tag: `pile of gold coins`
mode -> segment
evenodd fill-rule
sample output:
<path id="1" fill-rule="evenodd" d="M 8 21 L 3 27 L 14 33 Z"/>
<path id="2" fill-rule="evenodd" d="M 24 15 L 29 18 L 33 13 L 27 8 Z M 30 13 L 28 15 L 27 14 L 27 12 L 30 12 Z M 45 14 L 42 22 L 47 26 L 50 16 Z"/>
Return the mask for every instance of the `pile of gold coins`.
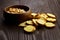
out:
<path id="1" fill-rule="evenodd" d="M 19 24 L 18 26 L 21 27 L 23 27 L 24 31 L 29 32 L 33 32 L 37 29 L 35 28 L 39 26 L 40 27 L 44 26 L 50 28 L 55 27 L 56 17 L 54 14 L 50 13 L 31 13 L 31 18 L 33 19 L 29 20 L 28 20 Z M 41 25 L 43 26 L 40 26 Z"/>
<path id="2" fill-rule="evenodd" d="M 19 13 L 22 14 L 20 13 L 25 13 L 27 12 L 23 9 L 17 8 L 9 8 L 7 12 L 9 13 L 16 14 L 14 13 Z"/>

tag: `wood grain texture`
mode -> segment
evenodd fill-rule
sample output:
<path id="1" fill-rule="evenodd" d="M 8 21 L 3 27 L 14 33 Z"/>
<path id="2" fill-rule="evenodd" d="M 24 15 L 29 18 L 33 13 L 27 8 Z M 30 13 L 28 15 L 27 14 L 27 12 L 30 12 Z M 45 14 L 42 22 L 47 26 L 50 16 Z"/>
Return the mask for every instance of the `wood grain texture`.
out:
<path id="1" fill-rule="evenodd" d="M 1 0 L 0 3 L 0 30 L 3 30 L 4 31 L 6 35 L 8 40 L 60 40 L 60 1 L 58 0 Z M 38 30 L 33 33 L 25 33 L 22 29 L 17 27 L 18 26 L 12 25 L 14 26 L 7 25 L 3 23 L 4 18 L 3 15 L 3 11 L 2 10 L 6 7 L 10 5 L 19 5 L 17 4 L 21 5 L 25 5 L 29 7 L 31 7 L 29 8 L 33 11 L 31 12 L 50 12 L 54 13 L 57 17 L 56 27 L 51 29 L 46 28 L 42 28 Z"/>

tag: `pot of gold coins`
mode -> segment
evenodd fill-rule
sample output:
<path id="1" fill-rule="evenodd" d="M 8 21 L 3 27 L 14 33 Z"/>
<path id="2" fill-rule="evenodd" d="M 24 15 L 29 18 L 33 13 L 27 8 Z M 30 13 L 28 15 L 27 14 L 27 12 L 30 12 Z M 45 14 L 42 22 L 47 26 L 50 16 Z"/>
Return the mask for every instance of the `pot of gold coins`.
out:
<path id="1" fill-rule="evenodd" d="M 31 9 L 30 11 L 29 7 L 22 5 L 15 5 L 7 7 L 4 9 L 4 11 L 3 15 L 6 21 L 7 22 L 11 24 L 15 24 L 20 23 L 26 20 L 30 19 L 29 16 L 31 13 Z"/>

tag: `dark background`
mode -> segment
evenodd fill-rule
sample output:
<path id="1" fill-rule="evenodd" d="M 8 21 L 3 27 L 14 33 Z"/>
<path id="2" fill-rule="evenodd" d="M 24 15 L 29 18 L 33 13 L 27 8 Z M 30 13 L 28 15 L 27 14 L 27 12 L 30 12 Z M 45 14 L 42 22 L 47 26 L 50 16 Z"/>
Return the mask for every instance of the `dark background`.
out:
<path id="1" fill-rule="evenodd" d="M 0 40 L 60 40 L 60 0 L 0 0 Z M 34 12 L 50 12 L 54 13 L 57 17 L 56 27 L 51 29 L 45 28 L 37 30 L 33 33 L 28 34 L 26 33 L 21 29 L 16 26 L 12 25 L 11 27 L 11 25 L 7 25 L 3 22 L 4 20 L 3 13 L 3 9 L 8 6 L 10 6 L 11 5 L 25 5 L 29 7 L 30 7 L 30 9 Z"/>

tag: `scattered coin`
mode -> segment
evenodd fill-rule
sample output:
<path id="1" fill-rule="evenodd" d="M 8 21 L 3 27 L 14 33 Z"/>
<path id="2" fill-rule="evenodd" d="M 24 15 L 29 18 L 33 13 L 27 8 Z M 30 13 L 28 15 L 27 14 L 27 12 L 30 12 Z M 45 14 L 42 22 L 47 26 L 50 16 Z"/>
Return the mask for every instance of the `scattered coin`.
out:
<path id="1" fill-rule="evenodd" d="M 47 14 L 43 13 L 41 15 L 40 13 L 40 17 L 47 19 L 46 18 L 48 17 Z"/>
<path id="2" fill-rule="evenodd" d="M 45 25 L 46 21 L 45 19 L 41 18 L 39 19 L 37 19 L 37 23 L 43 25 Z"/>
<path id="3" fill-rule="evenodd" d="M 55 25 L 55 24 L 51 22 L 48 22 L 44 25 L 47 27 L 54 27 Z"/>
<path id="4" fill-rule="evenodd" d="M 40 25 L 39 24 L 43 26 L 43 25 L 49 28 L 55 27 L 54 21 L 55 23 L 56 19 L 56 16 L 53 14 L 49 13 L 45 14 L 47 13 L 36 14 L 38 13 L 31 13 L 32 19 L 24 22 L 18 25 L 24 27 L 24 30 L 27 32 L 34 32 L 36 30 L 36 26 Z M 34 25 L 34 26 L 33 27 L 33 25 Z"/>
<path id="5" fill-rule="evenodd" d="M 27 22 L 26 20 L 26 24 L 33 25 L 33 24 L 32 20 L 28 20 Z"/>
<path id="6" fill-rule="evenodd" d="M 21 23 L 17 26 L 24 27 L 26 26 L 26 22 L 23 22 Z"/>
<path id="7" fill-rule="evenodd" d="M 56 18 L 56 16 L 55 15 L 51 13 L 47 13 L 48 16 L 51 17 Z"/>
<path id="8" fill-rule="evenodd" d="M 46 20 L 51 22 L 55 22 L 57 20 L 53 18 L 47 18 Z"/>
<path id="9" fill-rule="evenodd" d="M 37 26 L 38 26 L 37 19 L 32 19 L 33 24 Z"/>
<path id="10" fill-rule="evenodd" d="M 34 32 L 36 30 L 35 26 L 29 25 L 25 27 L 24 26 L 24 30 L 27 32 Z"/>
<path id="11" fill-rule="evenodd" d="M 35 18 L 37 15 L 37 13 L 31 13 L 32 18 Z"/>

